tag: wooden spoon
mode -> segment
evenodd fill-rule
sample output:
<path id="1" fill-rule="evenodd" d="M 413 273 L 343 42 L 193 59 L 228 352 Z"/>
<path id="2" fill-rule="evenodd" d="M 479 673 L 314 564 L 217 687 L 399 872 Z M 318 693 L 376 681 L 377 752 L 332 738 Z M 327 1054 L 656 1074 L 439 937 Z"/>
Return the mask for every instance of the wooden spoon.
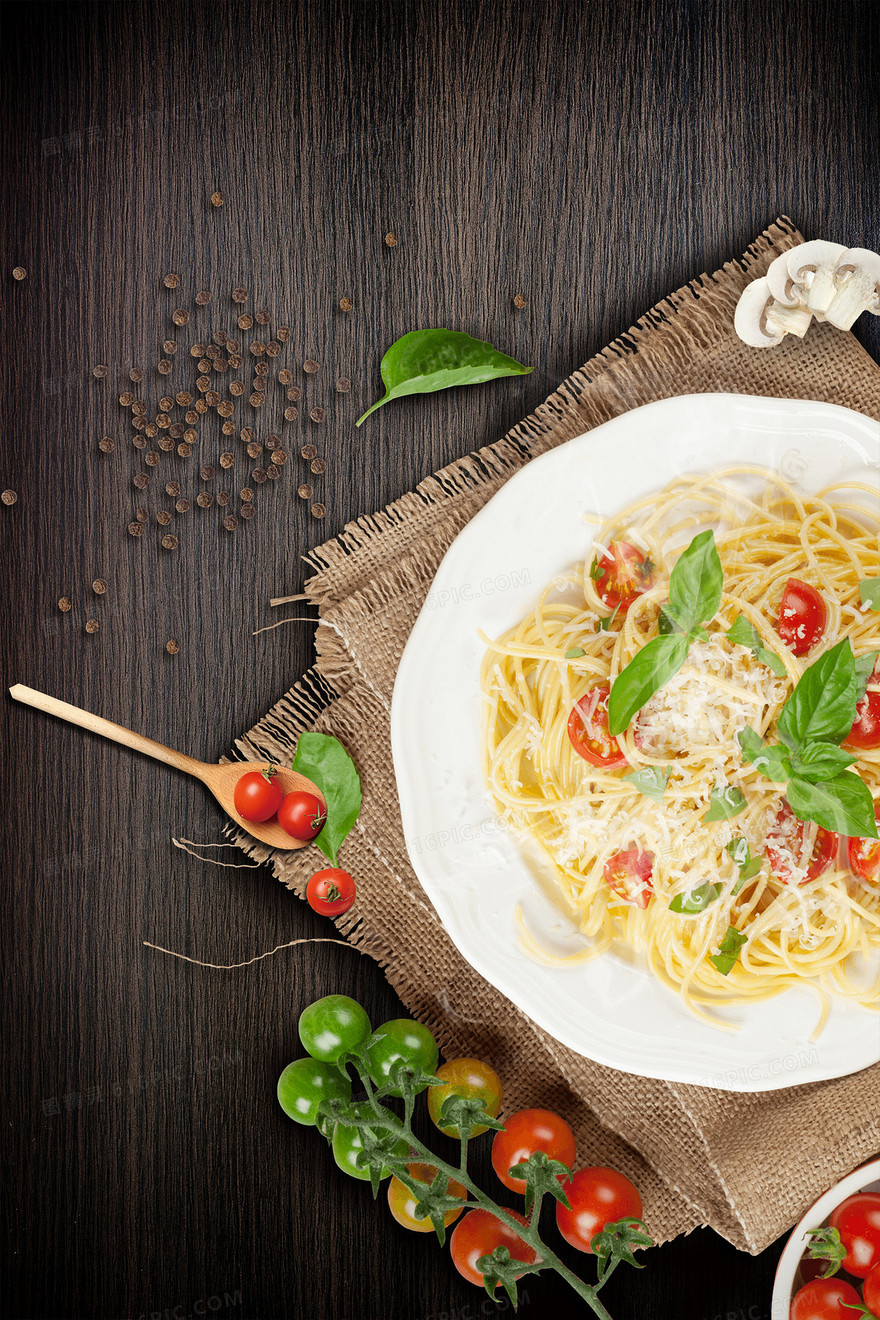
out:
<path id="1" fill-rule="evenodd" d="M 11 696 L 18 701 L 50 714 L 159 760 L 199 779 L 206 785 L 236 825 L 267 846 L 281 850 L 291 850 L 306 846 L 306 841 L 295 840 L 274 820 L 262 824 L 246 821 L 236 812 L 234 805 L 234 786 L 245 772 L 265 770 L 269 762 L 236 762 L 229 764 L 214 764 L 201 762 L 109 721 L 18 683 L 9 689 Z M 326 802 L 320 790 L 311 780 L 289 769 L 278 767 L 277 782 L 285 794 L 295 790 L 303 790 L 315 795 L 326 809 Z"/>

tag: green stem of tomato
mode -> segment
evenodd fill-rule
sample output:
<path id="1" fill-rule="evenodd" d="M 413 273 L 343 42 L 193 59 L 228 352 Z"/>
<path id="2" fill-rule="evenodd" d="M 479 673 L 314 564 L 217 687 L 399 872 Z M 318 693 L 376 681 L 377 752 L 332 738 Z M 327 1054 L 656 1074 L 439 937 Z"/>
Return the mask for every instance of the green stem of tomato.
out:
<path id="1" fill-rule="evenodd" d="M 436 1155 L 413 1132 L 408 1118 L 404 1121 L 377 1100 L 370 1080 L 355 1063 L 378 1123 L 371 1119 L 355 1126 L 380 1126 L 403 1137 L 425 1162 L 446 1174 L 448 1178 L 459 1181 L 473 1195 L 476 1206 L 486 1210 L 514 1231 L 519 1238 L 534 1249 L 540 1266 L 553 1268 L 591 1308 L 599 1320 L 613 1320 L 599 1298 L 596 1286 L 590 1286 L 573 1273 L 540 1238 L 537 1228 L 537 1216 L 533 1214 L 532 1222 L 525 1226 L 504 1208 L 496 1203 L 477 1186 L 467 1173 L 467 1140 L 463 1141 L 462 1165 L 457 1169 Z M 612 1265 L 604 1276 L 603 1281 L 611 1274 Z"/>
<path id="2" fill-rule="evenodd" d="M 603 1287 L 607 1280 L 611 1275 L 618 1264 L 620 1263 L 619 1258 L 614 1258 L 607 1264 L 607 1268 L 601 1271 L 600 1277 L 596 1285 L 596 1289 Z"/>
<path id="3" fill-rule="evenodd" d="M 530 1224 L 532 1228 L 537 1231 L 539 1220 L 542 1201 L 544 1193 L 539 1191 L 535 1197 Z"/>

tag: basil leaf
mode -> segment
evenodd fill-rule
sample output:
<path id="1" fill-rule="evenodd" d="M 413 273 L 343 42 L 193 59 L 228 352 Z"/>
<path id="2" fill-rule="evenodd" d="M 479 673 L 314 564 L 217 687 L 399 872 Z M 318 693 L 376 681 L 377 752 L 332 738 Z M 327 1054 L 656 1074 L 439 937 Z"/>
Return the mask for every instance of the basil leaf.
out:
<path id="1" fill-rule="evenodd" d="M 762 870 L 763 862 L 763 857 L 752 858 L 748 841 L 742 836 L 737 836 L 726 845 L 726 850 L 739 869 L 739 877 L 732 891 L 734 895 L 738 894 L 747 880 L 753 878 Z"/>
<path id="2" fill-rule="evenodd" d="M 565 659 L 573 659 L 583 657 L 585 653 L 584 649 L 580 647 L 573 647 L 565 653 Z"/>
<path id="3" fill-rule="evenodd" d="M 857 704 L 864 696 L 875 667 L 880 651 L 872 651 L 855 658 L 856 686 Z"/>
<path id="4" fill-rule="evenodd" d="M 689 640 L 683 633 L 669 636 L 657 636 L 645 645 L 619 675 L 612 685 L 608 704 L 609 732 L 614 736 L 626 729 L 633 717 L 659 688 L 680 669 L 687 655 Z"/>
<path id="5" fill-rule="evenodd" d="M 853 837 L 878 839 L 872 798 L 867 786 L 856 773 L 844 772 L 836 777 L 816 785 L 799 776 L 792 776 L 787 787 L 786 796 L 792 810 L 800 820 L 815 822 L 827 830 Z"/>
<path id="6" fill-rule="evenodd" d="M 709 955 L 709 960 L 722 975 L 728 975 L 738 960 L 740 950 L 747 941 L 747 937 L 732 926 L 729 926 L 719 946 L 719 953 L 715 955 Z"/>
<path id="7" fill-rule="evenodd" d="M 313 841 L 335 866 L 338 849 L 357 819 L 361 805 L 361 788 L 360 779 L 354 763 L 339 741 L 334 737 L 307 730 L 300 735 L 291 768 L 310 779 L 319 787 L 327 803 L 327 821 Z"/>
<path id="8" fill-rule="evenodd" d="M 752 623 L 743 614 L 739 614 L 727 634 L 728 639 L 735 643 L 749 648 L 755 658 L 766 665 L 779 677 L 785 677 L 787 671 L 783 662 L 779 656 L 765 647 L 761 635 Z"/>
<path id="9" fill-rule="evenodd" d="M 862 602 L 867 602 L 872 611 L 880 611 L 880 577 L 875 578 L 862 579 L 859 584 L 859 594 Z"/>
<path id="10" fill-rule="evenodd" d="M 857 757 L 832 744 L 820 742 L 809 742 L 795 752 L 791 760 L 791 773 L 814 783 L 834 778 L 856 762 Z"/>
<path id="11" fill-rule="evenodd" d="M 658 616 L 657 622 L 660 635 L 669 635 L 674 633 L 683 631 L 675 621 L 666 612 L 666 606 L 661 606 Z"/>
<path id="12" fill-rule="evenodd" d="M 632 784 L 639 792 L 655 801 L 661 801 L 672 771 L 670 766 L 664 767 L 652 766 L 624 775 L 621 779 Z"/>
<path id="13" fill-rule="evenodd" d="M 721 602 L 723 573 L 712 530 L 708 530 L 697 535 L 678 559 L 670 575 L 668 615 L 686 631 L 713 618 Z"/>
<path id="14" fill-rule="evenodd" d="M 746 726 L 737 735 L 745 762 L 753 765 L 760 774 L 774 782 L 783 783 L 788 779 L 791 771 L 789 756 L 785 749 L 776 744 L 766 744 L 750 726 Z"/>
<path id="15" fill-rule="evenodd" d="M 713 788 L 710 794 L 710 804 L 708 809 L 701 819 L 706 823 L 728 819 L 740 813 L 747 806 L 747 801 L 742 791 L 737 786 L 726 785 L 721 788 Z"/>
<path id="16" fill-rule="evenodd" d="M 599 631 L 610 631 L 611 627 L 615 620 L 621 608 L 620 602 L 610 615 L 599 619 L 598 625 Z"/>
<path id="17" fill-rule="evenodd" d="M 702 912 L 716 900 L 721 892 L 721 887 L 713 883 L 708 883 L 686 893 L 676 895 L 669 904 L 669 910 L 679 913 L 693 914 Z"/>
<path id="18" fill-rule="evenodd" d="M 429 393 L 457 386 L 482 383 L 496 378 L 528 374 L 533 370 L 499 351 L 487 342 L 475 339 L 463 332 L 440 328 L 411 331 L 392 344 L 383 357 L 380 369 L 386 393 L 359 418 L 356 425 L 360 426 L 370 414 L 390 400 L 408 395 Z"/>
<path id="19" fill-rule="evenodd" d="M 856 711 L 856 684 L 855 663 L 849 638 L 845 638 L 806 670 L 781 711 L 777 726 L 780 739 L 793 750 L 808 740 L 821 740 L 837 743 L 843 739 L 852 727 Z"/>

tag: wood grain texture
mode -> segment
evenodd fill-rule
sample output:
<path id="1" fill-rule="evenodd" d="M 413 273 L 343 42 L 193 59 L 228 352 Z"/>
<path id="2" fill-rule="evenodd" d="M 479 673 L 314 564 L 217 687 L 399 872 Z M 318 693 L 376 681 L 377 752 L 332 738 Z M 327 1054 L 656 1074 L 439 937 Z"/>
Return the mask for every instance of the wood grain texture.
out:
<path id="1" fill-rule="evenodd" d="M 877 4 L 615 2 L 241 4 L 238 2 L 4 6 L 3 442 L 1 484 L 19 497 L 0 512 L 4 582 L 3 682 L 32 685 L 207 760 L 217 760 L 311 662 L 308 623 L 250 635 L 275 617 L 268 598 L 302 589 L 302 553 L 351 518 L 385 504 L 449 460 L 502 434 L 570 372 L 672 288 L 740 251 L 778 212 L 789 213 L 805 234 L 877 247 L 878 13 Z M 6 1313 L 11 1317 L 316 1317 L 472 1320 L 483 1304 L 430 1239 L 413 1240 L 333 1165 L 321 1140 L 287 1122 L 273 1098 L 276 1076 L 297 1050 L 295 1023 L 302 1004 L 334 989 L 361 997 L 375 1022 L 400 1011 L 377 966 L 345 946 L 303 945 L 240 972 L 205 971 L 143 949 L 145 939 L 218 963 L 245 959 L 290 939 L 333 931 L 263 872 L 205 868 L 170 845 L 171 834 L 216 841 L 223 821 L 208 793 L 166 769 L 5 700 L 2 704 L 7 869 L 2 889 L 6 946 Z M 155 369 L 162 341 L 234 330 L 233 286 L 293 327 L 282 361 L 304 391 L 281 480 L 256 488 L 257 517 L 226 534 L 216 507 L 182 515 L 179 550 L 163 552 L 155 523 L 136 541 L 124 531 L 137 505 L 157 509 L 156 476 L 145 500 L 130 484 L 141 465 L 116 400 L 129 366 L 148 367 L 151 402 L 165 391 Z M 767 1320 L 776 1248 L 751 1261 L 705 1231 L 650 1253 L 639 1275 L 619 1271 L 606 1290 L 616 1320 Z M 532 376 L 388 406 L 356 432 L 351 423 L 378 394 L 380 352 L 403 331 L 436 323 L 468 330 L 536 367 Z M 306 467 L 295 453 L 311 440 L 328 464 L 314 484 L 329 512 L 318 524 L 293 492 Z M 521 1315 L 576 1314 L 563 1288 L 529 1281 Z M 158 471 L 200 489 L 181 459 L 164 456 Z M 176 357 L 170 383 L 191 389 L 191 361 Z M 875 321 L 856 331 L 876 358 L 880 345 Z M 199 458 L 215 462 L 221 446 L 214 427 Z M 191 310 L 185 332 L 168 321 L 175 306 Z M 236 490 L 248 469 L 236 439 Z M 193 307 L 197 288 L 213 291 L 208 309 Z M 112 456 L 96 450 L 102 434 L 116 439 Z M 163 289 L 164 272 L 180 273 L 180 289 Z"/>

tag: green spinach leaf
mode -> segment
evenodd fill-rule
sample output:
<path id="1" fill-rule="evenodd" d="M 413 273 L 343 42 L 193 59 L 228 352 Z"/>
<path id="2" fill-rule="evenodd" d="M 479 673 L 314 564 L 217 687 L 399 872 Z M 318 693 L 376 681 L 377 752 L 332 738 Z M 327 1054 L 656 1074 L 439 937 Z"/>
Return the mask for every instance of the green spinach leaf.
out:
<path id="1" fill-rule="evenodd" d="M 867 786 L 856 773 L 845 772 L 833 778 L 816 784 L 800 776 L 792 776 L 788 783 L 786 796 L 791 809 L 800 820 L 815 822 L 825 829 L 852 837 L 878 838 L 872 799 Z"/>
<path id="2" fill-rule="evenodd" d="M 765 647 L 761 635 L 757 629 L 741 612 L 736 618 L 727 634 L 728 639 L 735 643 L 749 648 L 756 659 L 768 667 L 779 677 L 785 677 L 787 671 L 783 662 L 779 656 Z"/>
<path id="3" fill-rule="evenodd" d="M 609 731 L 614 736 L 626 729 L 633 717 L 659 688 L 680 669 L 687 655 L 690 640 L 683 632 L 671 635 L 654 637 L 638 652 L 613 683 L 608 703 Z"/>
<path id="4" fill-rule="evenodd" d="M 361 788 L 360 779 L 354 763 L 339 741 L 334 737 L 307 730 L 300 735 L 291 769 L 312 780 L 320 789 L 327 803 L 327 821 L 313 842 L 335 866 L 339 847 L 355 823 L 361 807 Z"/>
<path id="5" fill-rule="evenodd" d="M 806 670 L 781 711 L 777 727 L 780 740 L 793 750 L 807 741 L 840 742 L 850 730 L 855 718 L 857 688 L 854 657 L 849 639 L 845 638 Z"/>
<path id="6" fill-rule="evenodd" d="M 440 328 L 413 331 L 404 335 L 389 347 L 382 360 L 380 370 L 386 393 L 359 418 L 356 425 L 360 426 L 371 413 L 391 400 L 409 395 L 430 393 L 457 386 L 477 384 L 502 377 L 528 374 L 533 370 L 496 349 L 490 343 L 475 339 L 463 332 Z"/>

